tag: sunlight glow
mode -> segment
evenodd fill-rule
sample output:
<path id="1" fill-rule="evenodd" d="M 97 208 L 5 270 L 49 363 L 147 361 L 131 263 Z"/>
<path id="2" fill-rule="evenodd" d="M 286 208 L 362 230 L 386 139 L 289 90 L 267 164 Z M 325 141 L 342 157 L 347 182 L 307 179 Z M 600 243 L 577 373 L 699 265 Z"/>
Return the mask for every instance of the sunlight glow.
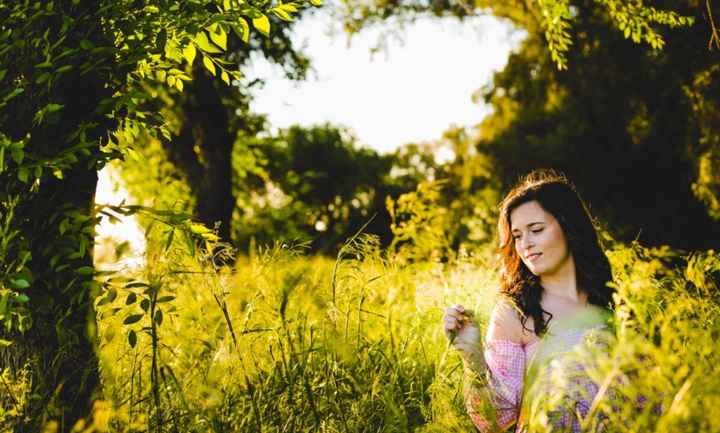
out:
<path id="1" fill-rule="evenodd" d="M 114 270 L 140 268 L 144 266 L 144 253 L 146 246 L 145 236 L 135 216 L 124 217 L 119 215 L 119 222 L 111 222 L 108 217 L 103 215 L 101 221 L 96 227 L 94 258 L 96 264 L 104 270 Z M 112 166 L 105 166 L 98 174 L 98 183 L 96 191 L 96 204 L 120 205 L 123 201 L 131 203 L 129 192 L 125 188 L 122 180 L 116 171 Z"/>
<path id="2" fill-rule="evenodd" d="M 255 89 L 251 110 L 267 114 L 272 128 L 285 128 L 295 124 L 307 126 L 326 122 L 349 127 L 357 136 L 361 145 L 369 146 L 381 152 L 389 152 L 406 143 L 436 140 L 452 125 L 475 126 L 490 110 L 485 104 L 472 102 L 472 94 L 491 81 L 493 72 L 504 67 L 511 49 L 516 46 L 524 35 L 493 16 L 482 16 L 464 20 L 427 18 L 407 25 L 402 32 L 402 39 L 384 37 L 383 29 L 373 28 L 354 36 L 351 45 L 339 30 L 329 13 L 320 10 L 312 16 L 306 17 L 295 26 L 293 39 L 297 46 L 304 46 L 314 70 L 307 81 L 296 83 L 285 78 L 281 70 L 256 55 L 240 86 L 246 86 L 257 77 L 268 81 L 264 87 Z M 144 236 L 134 217 L 113 224 L 106 218 L 97 226 L 96 261 L 121 267 L 142 266 L 145 246 Z M 124 200 L 133 202 L 119 177 L 110 166 L 100 172 L 96 203 L 118 204 Z M 438 149 L 438 159 L 443 162 L 454 157 L 449 149 Z M 129 250 L 120 257 L 116 257 L 116 247 L 126 241 Z M 385 45 L 385 50 L 370 54 L 379 41 Z M 318 232 L 327 229 L 317 225 Z"/>
<path id="3" fill-rule="evenodd" d="M 327 34 L 333 25 L 332 17 L 320 10 L 315 16 L 304 18 L 295 26 L 294 41 L 300 46 L 305 45 L 316 75 L 307 81 L 296 83 L 285 78 L 281 70 L 256 55 L 253 60 L 253 66 L 245 77 L 247 84 L 256 78 L 267 79 L 265 87 L 255 91 L 252 109 L 260 113 L 267 113 L 272 127 L 285 128 L 295 124 L 307 125 L 328 122 L 347 126 L 355 132 L 362 144 L 386 153 L 405 143 L 438 139 L 450 125 L 473 126 L 480 122 L 490 109 L 485 105 L 472 102 L 472 94 L 491 81 L 493 72 L 504 67 L 511 49 L 517 46 L 524 34 L 492 16 L 481 16 L 466 20 L 427 18 L 408 25 L 403 32 L 402 40 L 384 37 L 381 29 L 372 28 L 354 36 L 349 47 L 345 36 Z M 372 56 L 371 50 L 380 41 L 387 49 Z"/>

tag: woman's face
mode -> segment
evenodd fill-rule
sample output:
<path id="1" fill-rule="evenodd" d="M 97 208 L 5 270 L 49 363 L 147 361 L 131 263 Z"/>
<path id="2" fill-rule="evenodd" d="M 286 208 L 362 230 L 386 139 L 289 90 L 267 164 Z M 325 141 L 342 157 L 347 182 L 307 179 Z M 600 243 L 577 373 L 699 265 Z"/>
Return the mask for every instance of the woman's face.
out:
<path id="1" fill-rule="evenodd" d="M 545 211 L 537 201 L 531 201 L 520 205 L 510 213 L 510 226 L 516 252 L 529 270 L 536 276 L 550 276 L 567 270 L 572 261 L 571 253 L 568 248 L 567 242 L 561 226 L 553 215 Z"/>

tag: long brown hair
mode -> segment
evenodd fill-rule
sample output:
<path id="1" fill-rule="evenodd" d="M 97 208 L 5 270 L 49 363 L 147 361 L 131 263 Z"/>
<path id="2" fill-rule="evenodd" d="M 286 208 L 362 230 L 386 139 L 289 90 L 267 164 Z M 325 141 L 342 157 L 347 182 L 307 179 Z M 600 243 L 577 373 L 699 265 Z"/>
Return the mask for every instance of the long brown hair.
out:
<path id="1" fill-rule="evenodd" d="M 535 332 L 538 336 L 543 335 L 552 317 L 550 313 L 542 309 L 541 300 L 543 291 L 539 277 L 532 274 L 522 261 L 515 248 L 511 232 L 510 213 L 522 204 L 536 200 L 545 211 L 553 215 L 562 229 L 575 264 L 578 289 L 587 294 L 589 303 L 612 310 L 614 289 L 606 284 L 612 280 L 610 264 L 600 246 L 597 234 L 588 210 L 572 183 L 562 174 L 553 170 L 535 170 L 524 177 L 506 196 L 500 204 L 500 215 L 498 223 L 499 251 L 501 258 L 501 293 L 511 299 L 523 314 L 521 318 L 522 326 L 527 330 L 526 323 L 528 317 L 532 318 Z M 546 321 L 545 314 L 549 316 Z"/>

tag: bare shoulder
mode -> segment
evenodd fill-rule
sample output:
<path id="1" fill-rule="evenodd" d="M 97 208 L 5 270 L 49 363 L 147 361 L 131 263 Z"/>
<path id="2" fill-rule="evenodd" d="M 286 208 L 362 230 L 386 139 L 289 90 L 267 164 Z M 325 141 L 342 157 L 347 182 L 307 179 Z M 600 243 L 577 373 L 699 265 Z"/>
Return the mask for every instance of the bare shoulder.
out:
<path id="1" fill-rule="evenodd" d="M 508 340 L 519 344 L 524 342 L 524 332 L 521 320 L 521 314 L 513 303 L 502 296 L 497 302 L 492 312 L 487 333 L 487 340 Z"/>

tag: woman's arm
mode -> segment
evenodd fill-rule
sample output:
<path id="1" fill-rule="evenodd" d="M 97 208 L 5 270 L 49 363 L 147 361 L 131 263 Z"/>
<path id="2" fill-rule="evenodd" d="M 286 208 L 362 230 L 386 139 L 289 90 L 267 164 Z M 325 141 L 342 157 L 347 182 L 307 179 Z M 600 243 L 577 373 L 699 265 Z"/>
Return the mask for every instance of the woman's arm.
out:
<path id="1" fill-rule="evenodd" d="M 465 399 L 468 412 L 477 428 L 482 432 L 508 428 L 516 423 L 519 410 L 520 398 L 522 394 L 525 358 L 522 342 L 522 329 L 518 314 L 508 301 L 499 301 L 492 313 L 484 345 L 480 340 L 479 330 L 470 318 L 458 318 L 459 309 L 455 306 L 447 310 L 445 322 L 446 331 L 456 332 L 453 344 L 460 352 L 465 368 Z"/>

